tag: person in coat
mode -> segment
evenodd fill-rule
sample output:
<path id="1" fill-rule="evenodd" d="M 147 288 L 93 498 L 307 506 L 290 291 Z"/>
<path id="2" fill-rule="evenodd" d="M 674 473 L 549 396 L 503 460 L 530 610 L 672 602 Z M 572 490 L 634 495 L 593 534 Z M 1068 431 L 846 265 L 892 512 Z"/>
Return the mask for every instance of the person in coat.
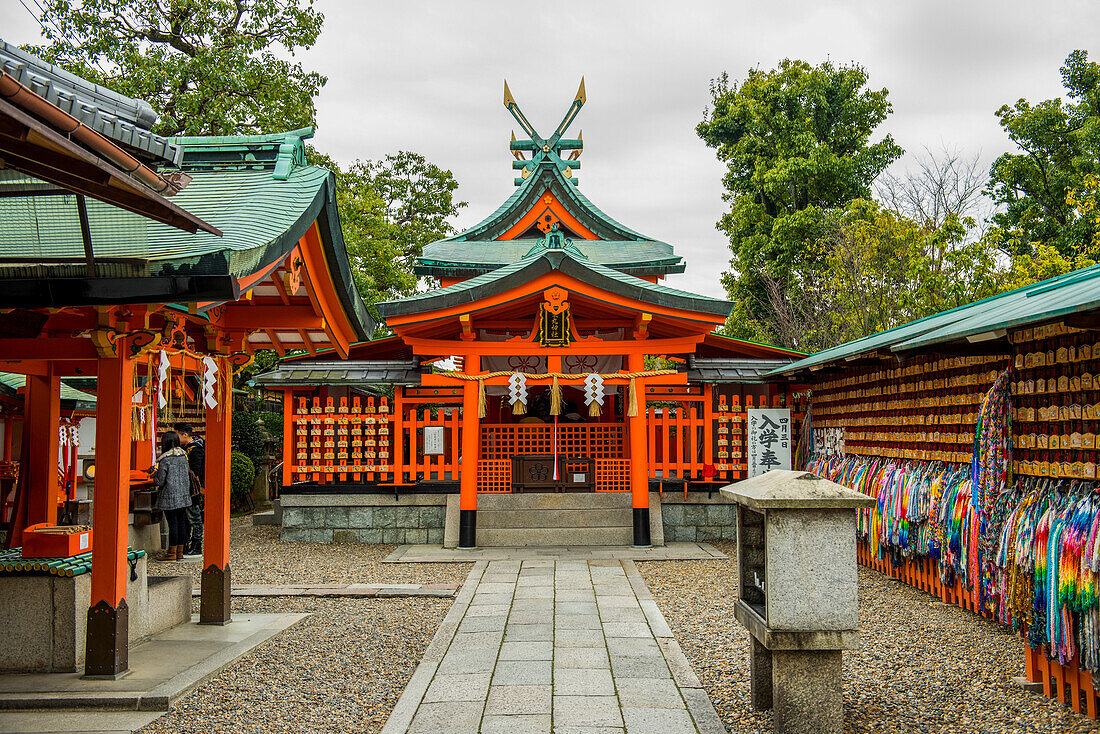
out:
<path id="1" fill-rule="evenodd" d="M 186 545 L 185 555 L 202 555 L 203 538 L 205 473 L 205 446 L 202 438 L 194 435 L 193 425 L 185 421 L 174 424 L 174 429 L 179 434 L 182 448 L 186 452 L 190 468 L 197 478 L 199 486 L 199 492 L 192 495 L 192 503 L 187 511 L 190 524 L 190 538 Z"/>
<path id="2" fill-rule="evenodd" d="M 188 458 L 180 443 L 179 435 L 174 431 L 167 431 L 162 438 L 155 476 L 154 484 L 158 491 L 154 507 L 164 513 L 168 526 L 168 550 L 160 560 L 182 560 L 184 545 L 188 540 L 190 533 L 187 511 L 191 504 L 191 491 Z"/>

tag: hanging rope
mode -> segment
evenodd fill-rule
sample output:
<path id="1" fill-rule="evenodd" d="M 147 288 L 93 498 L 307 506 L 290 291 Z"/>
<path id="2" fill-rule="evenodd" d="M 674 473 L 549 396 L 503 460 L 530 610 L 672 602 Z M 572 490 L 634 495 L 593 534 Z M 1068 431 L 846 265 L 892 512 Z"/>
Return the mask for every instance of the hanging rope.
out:
<path id="1" fill-rule="evenodd" d="M 680 374 L 675 370 L 649 370 L 624 373 L 564 373 L 558 372 L 538 374 L 514 371 L 499 371 L 475 375 L 463 373 L 448 373 L 444 376 L 467 381 L 477 381 L 479 385 L 478 401 L 479 407 L 478 416 L 485 419 L 487 407 L 485 392 L 485 380 L 493 378 L 522 374 L 528 380 L 552 378 L 551 389 L 551 415 L 559 415 L 562 407 L 562 395 L 559 380 L 584 380 L 591 374 L 597 374 L 604 379 L 629 379 L 628 403 L 626 413 L 629 418 L 638 416 L 636 379 Z"/>

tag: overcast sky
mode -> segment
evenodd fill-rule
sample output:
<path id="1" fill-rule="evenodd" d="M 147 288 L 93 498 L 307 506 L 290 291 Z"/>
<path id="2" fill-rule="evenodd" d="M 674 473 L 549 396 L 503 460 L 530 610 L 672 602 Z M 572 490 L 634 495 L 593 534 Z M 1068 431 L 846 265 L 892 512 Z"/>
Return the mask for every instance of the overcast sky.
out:
<path id="1" fill-rule="evenodd" d="M 637 231 L 672 244 L 689 265 L 685 274 L 668 278 L 668 285 L 722 297 L 719 275 L 729 264 L 728 240 L 713 226 L 724 211 L 721 182 L 723 167 L 693 131 L 709 101 L 708 82 L 724 71 L 739 80 L 750 67 L 771 68 L 784 57 L 864 65 L 873 88 L 887 88 L 895 110 L 881 129 L 910 152 L 947 145 L 990 161 L 1011 146 L 993 114 L 998 107 L 1022 97 L 1034 101 L 1063 95 L 1058 68 L 1073 48 L 1091 49 L 1100 32 L 1100 3 L 1086 0 L 839 1 L 705 2 L 445 2 L 318 0 L 327 20 L 317 45 L 300 56 L 307 67 L 329 76 L 318 102 L 317 147 L 344 163 L 410 149 L 453 171 L 460 184 L 458 197 L 470 203 L 458 222 L 460 228 L 478 222 L 513 191 L 507 142 L 515 124 L 501 103 L 504 78 L 533 126 L 546 136 L 559 122 L 584 75 L 589 100 L 571 130 L 584 130 L 585 149 L 579 174 L 582 191 L 607 213 Z M 17 0 L 0 0 L 0 37 L 15 43 L 36 42 L 39 27 Z"/>

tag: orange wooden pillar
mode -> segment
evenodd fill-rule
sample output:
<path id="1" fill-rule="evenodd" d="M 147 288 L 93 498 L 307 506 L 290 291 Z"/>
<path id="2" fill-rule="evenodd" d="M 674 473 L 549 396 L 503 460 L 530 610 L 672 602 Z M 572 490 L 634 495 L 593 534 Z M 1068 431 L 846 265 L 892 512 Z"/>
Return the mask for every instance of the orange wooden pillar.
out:
<path id="1" fill-rule="evenodd" d="M 128 607 L 126 601 L 128 573 L 127 565 L 130 461 L 131 453 L 131 402 L 133 390 L 134 362 L 129 356 L 129 341 L 120 337 L 115 345 L 117 356 L 98 359 L 95 463 L 96 471 L 93 500 L 93 524 L 91 596 L 86 633 L 85 676 L 115 677 L 128 669 Z M 56 468 L 56 448 L 51 459 Z M 52 431 L 56 440 L 56 425 Z"/>
<path id="2" fill-rule="evenodd" d="M 476 548 L 477 473 L 480 428 L 479 407 L 479 381 L 468 380 L 464 382 L 462 419 L 461 450 L 460 497 L 459 548 Z M 468 374 L 480 373 L 480 357 L 471 355 L 465 358 L 465 369 Z M 410 446 L 410 455 L 416 449 Z"/>
<path id="3" fill-rule="evenodd" d="M 643 379 L 637 379 L 635 388 L 637 402 L 636 406 L 627 406 L 627 417 L 630 453 L 630 485 L 632 496 L 633 520 L 633 545 L 639 547 L 651 546 L 649 508 L 649 464 L 647 454 L 646 412 L 645 399 L 645 385 Z M 629 372 L 644 372 L 644 356 L 639 353 L 627 354 L 627 368 Z M 629 415 L 632 411 L 637 415 Z"/>
<path id="4" fill-rule="evenodd" d="M 219 382 L 216 391 L 218 406 L 206 409 L 205 465 L 206 492 L 204 519 L 203 568 L 201 580 L 200 623 L 223 625 L 231 621 L 231 574 L 229 562 L 229 532 L 231 477 L 230 467 L 232 408 L 232 373 L 226 359 L 217 356 Z"/>
<path id="5" fill-rule="evenodd" d="M 57 513 L 60 406 L 60 378 L 53 372 L 53 361 L 48 363 L 46 376 L 28 375 L 26 379 L 24 430 L 30 432 L 27 485 L 28 493 L 28 506 L 27 525 L 42 523 L 56 524 Z"/>
<path id="6" fill-rule="evenodd" d="M 281 475 L 282 486 L 279 490 L 281 494 L 282 487 L 289 486 L 293 481 L 292 467 L 296 461 L 295 445 L 297 425 L 294 420 L 294 393 L 292 389 L 286 389 L 282 391 L 283 399 L 283 422 L 284 430 L 282 455 L 283 461 Z"/>
<path id="7" fill-rule="evenodd" d="M 405 386 L 399 385 L 395 386 L 392 410 L 393 429 L 392 427 L 393 482 L 396 486 L 404 484 L 405 429 L 405 408 L 403 400 Z M 413 451 L 412 446 L 409 451 Z"/>

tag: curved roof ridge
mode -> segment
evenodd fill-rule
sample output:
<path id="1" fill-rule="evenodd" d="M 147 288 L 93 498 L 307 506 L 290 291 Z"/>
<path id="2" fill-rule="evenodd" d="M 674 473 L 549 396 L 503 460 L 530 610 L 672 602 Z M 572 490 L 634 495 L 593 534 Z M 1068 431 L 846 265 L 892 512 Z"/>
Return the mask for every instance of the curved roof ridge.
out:
<path id="1" fill-rule="evenodd" d="M 520 241 L 497 239 L 530 212 L 544 192 L 552 194 L 569 213 L 596 234 L 596 239 L 578 239 L 574 243 L 583 250 L 590 248 L 601 250 L 598 261 L 607 266 L 652 275 L 682 272 L 686 265 L 670 244 L 644 235 L 621 224 L 596 206 L 550 163 L 540 164 L 536 172 L 525 179 L 501 206 L 479 223 L 457 234 L 426 245 L 417 261 L 416 273 L 426 275 L 459 276 L 488 271 L 502 265 L 498 260 L 504 256 L 510 263 L 524 253 L 508 252 L 508 244 Z"/>
<path id="2" fill-rule="evenodd" d="M 400 299 L 380 303 L 376 305 L 383 318 L 407 313 L 429 311 L 462 303 L 471 303 L 493 292 L 521 285 L 543 273 L 557 270 L 578 279 L 639 300 L 647 300 L 659 305 L 727 316 L 734 305 L 730 302 L 684 291 L 653 283 L 587 259 L 580 259 L 566 251 L 542 249 L 504 266 L 478 275 L 449 286 L 420 293 Z"/>

